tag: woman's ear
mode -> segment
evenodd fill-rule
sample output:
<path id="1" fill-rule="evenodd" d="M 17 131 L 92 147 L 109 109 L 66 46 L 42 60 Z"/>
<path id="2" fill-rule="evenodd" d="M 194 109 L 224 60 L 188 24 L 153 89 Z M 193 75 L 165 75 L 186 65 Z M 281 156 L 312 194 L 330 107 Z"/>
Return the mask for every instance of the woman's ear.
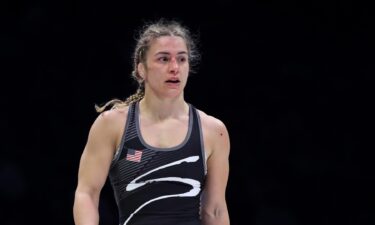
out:
<path id="1" fill-rule="evenodd" d="M 145 77 L 145 67 L 143 63 L 139 63 L 137 66 L 138 73 L 141 79 L 142 78 L 144 81 Z"/>

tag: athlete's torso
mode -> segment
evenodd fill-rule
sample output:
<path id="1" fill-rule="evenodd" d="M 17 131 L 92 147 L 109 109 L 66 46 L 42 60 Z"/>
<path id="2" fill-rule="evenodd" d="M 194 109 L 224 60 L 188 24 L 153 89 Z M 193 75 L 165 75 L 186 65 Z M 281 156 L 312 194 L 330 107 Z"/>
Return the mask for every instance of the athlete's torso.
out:
<path id="1" fill-rule="evenodd" d="M 120 224 L 129 225 L 153 225 L 157 224 L 166 225 L 200 225 L 199 215 L 200 199 L 200 194 L 203 187 L 205 174 L 205 158 L 200 120 L 197 110 L 191 105 L 189 105 L 189 120 L 187 134 L 183 142 L 176 146 L 171 148 L 158 148 L 148 145 L 144 140 L 140 131 L 139 118 L 139 107 L 138 102 L 130 105 L 124 134 L 119 148 L 113 161 L 109 172 L 109 176 L 115 195 L 116 201 L 118 205 L 120 217 Z"/>

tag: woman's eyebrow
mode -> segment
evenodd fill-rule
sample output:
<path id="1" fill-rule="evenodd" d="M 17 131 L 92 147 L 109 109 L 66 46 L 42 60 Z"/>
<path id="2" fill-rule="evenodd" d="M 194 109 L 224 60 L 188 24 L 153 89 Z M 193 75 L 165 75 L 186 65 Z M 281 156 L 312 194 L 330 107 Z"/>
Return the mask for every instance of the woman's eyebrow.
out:
<path id="1" fill-rule="evenodd" d="M 160 51 L 162 52 L 158 52 L 154 55 L 170 55 L 170 53 L 168 52 Z M 182 55 L 187 54 L 185 55 L 189 54 L 185 51 L 180 51 L 182 52 L 178 52 L 177 55 Z"/>

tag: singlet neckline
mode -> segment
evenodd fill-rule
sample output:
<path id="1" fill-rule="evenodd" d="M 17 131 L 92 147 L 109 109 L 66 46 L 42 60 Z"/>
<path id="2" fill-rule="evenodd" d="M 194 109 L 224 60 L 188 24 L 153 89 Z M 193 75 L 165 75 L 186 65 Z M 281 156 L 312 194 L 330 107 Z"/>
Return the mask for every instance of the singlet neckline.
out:
<path id="1" fill-rule="evenodd" d="M 135 119 L 136 130 L 141 143 L 148 149 L 158 151 L 172 151 L 177 150 L 181 148 L 187 143 L 190 138 L 192 130 L 193 120 L 192 106 L 188 103 L 189 109 L 188 129 L 187 133 L 185 136 L 184 140 L 179 144 L 178 145 L 166 148 L 155 147 L 151 145 L 148 144 L 143 138 L 142 133 L 140 127 L 139 108 L 139 101 L 135 103 L 135 115 L 134 119 Z"/>

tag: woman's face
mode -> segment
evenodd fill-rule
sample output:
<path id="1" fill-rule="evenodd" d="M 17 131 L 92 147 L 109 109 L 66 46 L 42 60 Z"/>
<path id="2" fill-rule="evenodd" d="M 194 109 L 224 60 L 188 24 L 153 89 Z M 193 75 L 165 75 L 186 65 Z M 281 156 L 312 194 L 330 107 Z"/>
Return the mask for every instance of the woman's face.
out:
<path id="1" fill-rule="evenodd" d="M 145 88 L 157 95 L 161 95 L 167 97 L 175 97 L 182 94 L 188 78 L 189 70 L 188 50 L 184 39 L 177 36 L 163 36 L 152 41 L 146 55 L 146 64 L 142 63 L 138 64 L 138 69 L 140 76 L 145 80 Z"/>

